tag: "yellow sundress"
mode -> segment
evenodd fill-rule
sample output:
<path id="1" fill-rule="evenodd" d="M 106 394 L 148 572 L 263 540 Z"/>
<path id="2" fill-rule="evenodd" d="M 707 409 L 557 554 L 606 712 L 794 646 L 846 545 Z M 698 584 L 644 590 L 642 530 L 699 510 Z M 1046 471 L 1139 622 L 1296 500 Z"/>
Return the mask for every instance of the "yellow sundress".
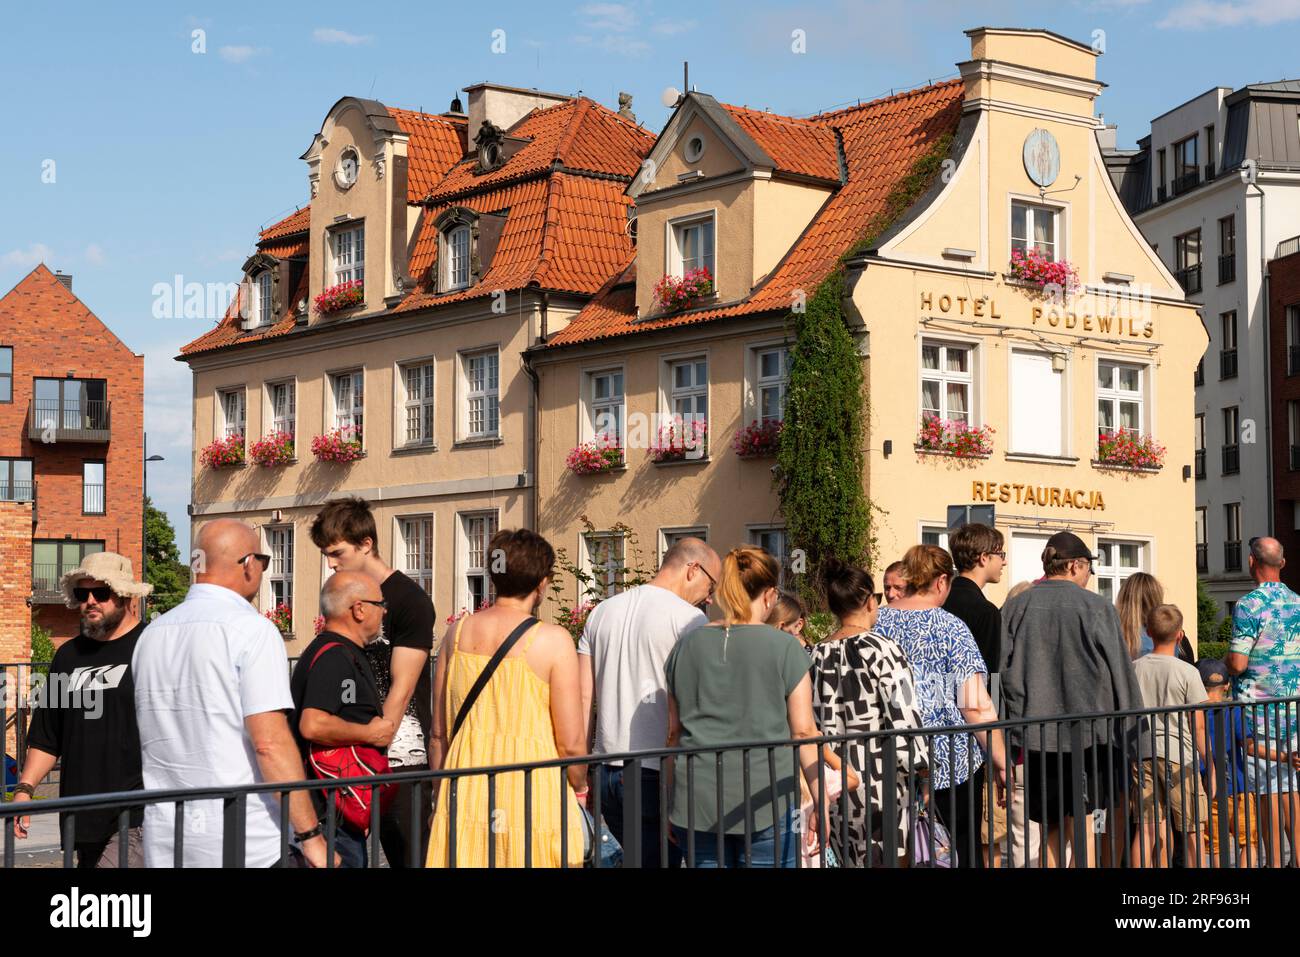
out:
<path id="1" fill-rule="evenodd" d="M 450 842 L 451 779 L 440 781 L 426 867 L 547 867 L 582 866 L 583 828 L 575 795 L 559 767 L 530 771 L 531 791 L 525 813 L 525 771 L 496 774 L 490 814 L 488 777 L 479 773 L 456 778 L 454 858 Z M 520 644 L 523 649 L 504 658 L 470 710 L 447 752 L 443 769 L 479 768 L 558 759 L 551 718 L 549 686 L 529 667 L 525 657 L 539 626 L 534 624 Z M 447 663 L 444 723 L 449 732 L 461 704 L 492 656 L 458 650 L 462 620 L 456 625 L 450 659 Z M 567 806 L 567 862 L 563 860 L 561 801 Z"/>

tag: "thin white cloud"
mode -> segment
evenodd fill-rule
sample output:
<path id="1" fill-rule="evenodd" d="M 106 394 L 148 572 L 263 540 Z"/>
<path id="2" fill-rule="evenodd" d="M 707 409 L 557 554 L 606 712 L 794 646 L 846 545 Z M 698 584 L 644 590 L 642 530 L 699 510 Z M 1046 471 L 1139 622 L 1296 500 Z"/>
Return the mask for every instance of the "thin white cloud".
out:
<path id="1" fill-rule="evenodd" d="M 697 20 L 666 20 L 655 23 L 651 28 L 654 33 L 666 36 L 672 36 L 692 31 L 698 26 Z"/>
<path id="2" fill-rule="evenodd" d="M 255 56 L 270 52 L 265 48 L 257 48 L 246 45 L 221 46 L 218 51 L 221 57 L 228 62 L 235 63 L 243 63 Z"/>
<path id="3" fill-rule="evenodd" d="M 619 34 L 608 34 L 600 37 L 582 36 L 575 36 L 574 41 L 581 45 L 593 47 L 605 53 L 619 56 L 638 57 L 646 55 L 650 50 L 650 45 L 645 41 Z"/>
<path id="4" fill-rule="evenodd" d="M 319 43 L 328 44 L 359 45 L 373 43 L 373 36 L 353 34 L 343 30 L 332 28 L 316 28 L 312 35 L 314 40 Z"/>
<path id="5" fill-rule="evenodd" d="M 637 26 L 638 20 L 637 15 L 630 5 L 613 3 L 588 3 L 579 8 L 578 14 L 583 20 L 584 27 L 593 31 L 622 33 L 629 32 Z"/>
<path id="6" fill-rule="evenodd" d="M 53 254 L 52 250 L 43 243 L 33 243 L 25 249 L 15 249 L 0 255 L 0 265 L 24 267 L 32 267 L 43 261 L 48 263 Z"/>
<path id="7" fill-rule="evenodd" d="M 1190 30 L 1200 30 L 1218 27 L 1269 26 L 1300 19 L 1300 0 L 1241 0 L 1237 2 L 1219 2 L 1215 0 L 1191 0 L 1174 6 L 1156 25 L 1163 29 Z"/>
<path id="8" fill-rule="evenodd" d="M 91 243 L 85 248 L 84 257 L 91 265 L 103 265 L 106 261 L 106 256 L 102 247 L 95 243 Z"/>

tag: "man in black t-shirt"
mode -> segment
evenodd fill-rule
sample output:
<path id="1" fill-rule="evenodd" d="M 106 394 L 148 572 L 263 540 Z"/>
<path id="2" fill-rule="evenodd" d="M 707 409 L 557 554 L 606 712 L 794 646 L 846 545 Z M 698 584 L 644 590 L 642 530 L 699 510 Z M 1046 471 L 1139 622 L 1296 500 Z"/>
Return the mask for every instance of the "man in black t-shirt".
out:
<path id="1" fill-rule="evenodd" d="M 433 646 L 434 608 L 429 595 L 405 574 L 390 567 L 379 557 L 377 527 L 367 502 L 356 497 L 328 502 L 313 522 L 310 534 L 332 570 L 363 572 L 379 583 L 387 608 L 382 636 L 366 648 L 383 704 L 383 716 L 394 723 L 396 732 L 387 753 L 393 770 L 426 770 L 432 722 L 432 689 L 430 661 Z M 431 781 L 402 785 L 387 814 L 381 819 L 381 843 L 390 867 L 422 866 L 427 848 L 431 810 Z M 411 833 L 412 802 L 418 802 L 416 817 L 420 825 L 419 833 Z"/>
<path id="2" fill-rule="evenodd" d="M 111 552 L 87 554 L 80 567 L 62 576 L 61 585 L 68 606 L 81 611 L 81 634 L 62 645 L 55 654 L 45 682 L 33 688 L 33 711 L 26 762 L 14 793 L 14 802 L 31 801 L 35 789 L 57 763 L 61 761 L 60 797 L 143 790 L 141 748 L 135 710 L 132 656 L 144 626 L 131 604 L 134 597 L 142 602 L 153 586 L 134 581 L 130 560 Z M 119 867 L 120 857 L 119 809 L 82 810 L 76 814 L 72 837 L 78 868 Z M 143 867 L 142 807 L 133 807 L 128 813 L 127 867 Z M 16 837 L 26 838 L 29 817 L 14 820 Z"/>
<path id="3" fill-rule="evenodd" d="M 383 714 L 373 673 L 363 649 L 379 635 L 385 606 L 378 584 L 362 573 L 339 572 L 327 580 L 319 596 L 325 628 L 301 654 L 290 679 L 290 690 L 296 710 L 291 726 L 307 765 L 311 745 L 330 747 L 365 745 L 380 748 L 389 746 L 395 727 Z M 366 867 L 365 835 L 354 830 L 340 818 L 336 818 L 335 845 L 346 867 Z M 313 792 L 319 815 L 325 817 L 324 792 Z"/>

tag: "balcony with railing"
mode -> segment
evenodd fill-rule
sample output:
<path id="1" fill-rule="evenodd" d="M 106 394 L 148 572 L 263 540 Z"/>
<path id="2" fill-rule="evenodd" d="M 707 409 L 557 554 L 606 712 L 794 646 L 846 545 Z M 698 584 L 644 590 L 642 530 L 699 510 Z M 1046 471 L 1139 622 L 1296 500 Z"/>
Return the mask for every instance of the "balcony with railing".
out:
<path id="1" fill-rule="evenodd" d="M 1199 480 L 1206 478 L 1206 451 L 1203 449 L 1196 449 L 1194 453 L 1195 473 L 1195 478 Z"/>
<path id="2" fill-rule="evenodd" d="M 1202 359 L 1198 361 L 1194 371 L 1194 386 L 1198 387 L 1204 385 L 1204 360 L 1202 356 Z"/>
<path id="3" fill-rule="evenodd" d="M 32 506 L 33 523 L 36 523 L 37 509 L 37 487 L 35 481 L 18 481 L 8 482 L 0 481 L 0 502 L 30 502 Z"/>
<path id="4" fill-rule="evenodd" d="M 83 514 L 92 515 L 102 515 L 106 513 L 105 500 L 105 486 L 101 484 L 93 484 L 85 483 L 83 487 L 83 499 L 82 508 Z"/>
<path id="5" fill-rule="evenodd" d="M 1219 284 L 1224 284 L 1235 281 L 1236 276 L 1235 261 L 1235 254 L 1230 253 L 1218 256 L 1218 280 Z"/>
<path id="6" fill-rule="evenodd" d="M 1202 290 L 1202 268 L 1200 263 L 1177 270 L 1174 275 L 1186 294 L 1199 294 Z"/>
<path id="7" fill-rule="evenodd" d="M 1183 174 L 1175 177 L 1172 179 L 1172 195 L 1177 196 L 1187 192 L 1199 185 L 1200 181 L 1200 170 L 1194 168 Z"/>
<path id="8" fill-rule="evenodd" d="M 1224 558 L 1225 572 L 1241 571 L 1241 541 L 1224 542 Z"/>
<path id="9" fill-rule="evenodd" d="M 98 443 L 110 441 L 110 401 L 104 400 L 60 401 L 56 399 L 33 399 L 29 407 L 28 434 L 31 441 L 46 443 L 69 442 L 89 442 Z"/>
<path id="10" fill-rule="evenodd" d="M 1222 446 L 1222 474 L 1226 475 L 1239 473 L 1240 468 L 1240 446 L 1236 444 Z"/>
<path id="11" fill-rule="evenodd" d="M 1220 377 L 1222 380 L 1238 377 L 1238 353 L 1236 349 L 1233 349 L 1223 349 L 1220 353 Z"/>
<path id="12" fill-rule="evenodd" d="M 1195 547 L 1196 551 L 1196 570 L 1198 574 L 1203 574 L 1208 573 L 1208 545 L 1205 543 L 1197 543 Z"/>
<path id="13" fill-rule="evenodd" d="M 1278 243 L 1275 252 L 1275 258 L 1282 258 L 1300 252 L 1300 236 L 1289 238 Z"/>
<path id="14" fill-rule="evenodd" d="M 56 563 L 49 564 L 41 563 L 32 565 L 32 600 L 34 604 L 65 604 L 65 598 L 59 584 L 62 575 L 77 566 L 63 566 Z"/>

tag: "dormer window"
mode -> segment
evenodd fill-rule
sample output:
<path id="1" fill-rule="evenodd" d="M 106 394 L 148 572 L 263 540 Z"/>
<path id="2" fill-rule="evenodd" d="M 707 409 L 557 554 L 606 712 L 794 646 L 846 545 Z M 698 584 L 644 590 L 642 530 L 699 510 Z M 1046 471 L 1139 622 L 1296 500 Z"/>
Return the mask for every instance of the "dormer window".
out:
<path id="1" fill-rule="evenodd" d="M 452 207 L 442 212 L 433 223 L 439 235 L 439 243 L 436 280 L 439 291 L 444 293 L 473 286 L 481 278 L 480 251 L 480 223 L 483 218 L 493 218 L 464 207 Z"/>
<path id="2" fill-rule="evenodd" d="M 469 225 L 461 225 L 453 228 L 446 235 L 445 244 L 446 252 L 444 282 L 444 288 L 449 290 L 463 288 L 470 284 L 470 249 L 471 233 Z"/>
<path id="3" fill-rule="evenodd" d="M 499 167 L 504 160 L 504 131 L 490 122 L 485 120 L 480 127 L 475 137 L 475 144 L 478 154 L 478 166 L 480 172 L 489 172 Z"/>
<path id="4" fill-rule="evenodd" d="M 668 273 L 681 278 L 696 269 L 706 268 L 711 276 L 715 276 L 715 218 L 711 212 L 701 216 L 677 221 L 671 224 L 672 241 L 669 250 Z"/>
<path id="5" fill-rule="evenodd" d="M 360 281 L 364 280 L 364 223 L 358 223 L 334 231 L 331 235 L 333 285 L 355 280 Z"/>
<path id="6" fill-rule="evenodd" d="M 255 313 L 255 325 L 270 325 L 274 320 L 272 298 L 273 272 L 269 269 L 260 272 L 256 278 Z"/>

